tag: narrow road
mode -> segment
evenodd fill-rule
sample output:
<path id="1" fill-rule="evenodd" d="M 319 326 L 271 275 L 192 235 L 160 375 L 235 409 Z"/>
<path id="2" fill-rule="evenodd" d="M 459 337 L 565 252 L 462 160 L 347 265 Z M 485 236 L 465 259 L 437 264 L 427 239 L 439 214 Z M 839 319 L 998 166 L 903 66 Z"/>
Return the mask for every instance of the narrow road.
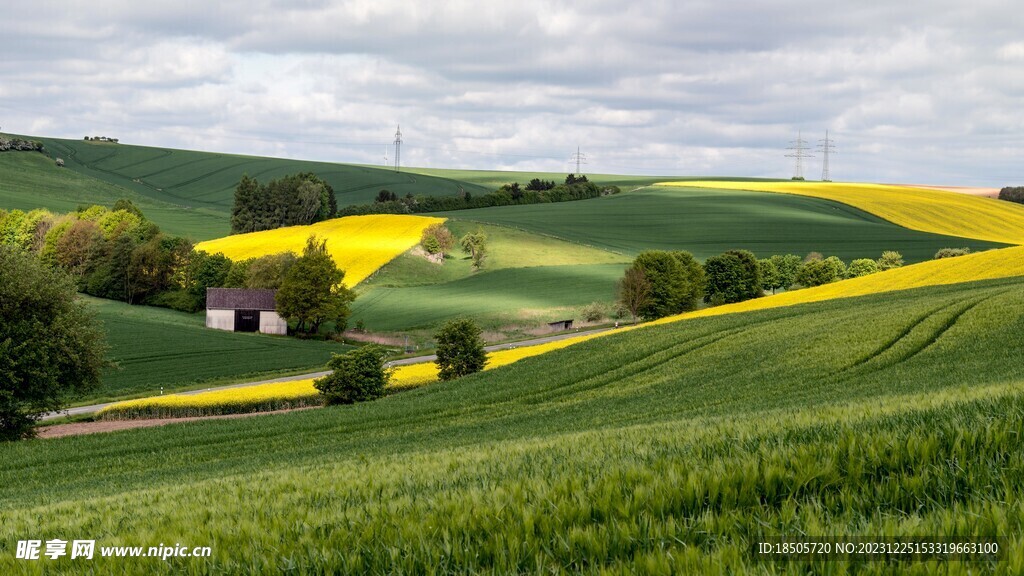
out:
<path id="1" fill-rule="evenodd" d="M 586 331 L 567 333 L 520 341 L 487 346 L 484 350 L 491 351 L 496 351 L 541 344 L 582 336 L 600 333 L 612 330 L 612 328 L 602 328 Z M 327 375 L 328 371 L 318 372 L 222 386 L 174 393 L 180 395 L 192 395 L 210 391 L 249 387 L 264 384 L 276 383 L 317 378 Z M 51 412 L 42 416 L 41 421 L 49 420 L 63 416 L 74 416 L 94 413 L 116 402 L 89 405 L 70 408 L 57 412 Z M 388 366 L 395 366 L 436 361 L 436 354 L 398 359 L 388 362 Z"/>

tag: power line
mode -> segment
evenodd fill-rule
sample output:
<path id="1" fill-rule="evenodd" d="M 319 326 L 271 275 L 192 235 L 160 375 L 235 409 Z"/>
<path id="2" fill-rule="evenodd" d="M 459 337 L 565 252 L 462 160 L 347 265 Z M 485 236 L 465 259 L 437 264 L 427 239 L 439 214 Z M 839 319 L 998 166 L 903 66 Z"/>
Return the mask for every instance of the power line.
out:
<path id="1" fill-rule="evenodd" d="M 835 148 L 832 140 L 830 139 L 828 130 L 826 130 L 826 135 L 823 140 L 819 140 L 818 149 L 822 151 L 823 156 L 822 175 L 821 180 L 825 182 L 831 182 L 829 159 Z"/>
<path id="2" fill-rule="evenodd" d="M 581 163 L 586 165 L 586 156 L 580 152 L 580 148 L 578 147 L 576 152 L 571 156 L 570 161 L 574 160 L 576 164 L 576 168 L 575 175 L 580 175 L 580 167 Z"/>
<path id="3" fill-rule="evenodd" d="M 784 156 L 795 158 L 794 176 L 793 177 L 794 180 L 803 180 L 803 159 L 814 157 L 807 152 L 807 141 L 803 140 L 800 131 L 798 131 L 798 138 L 791 142 L 792 146 L 788 147 L 787 150 L 793 150 L 793 152 Z"/>

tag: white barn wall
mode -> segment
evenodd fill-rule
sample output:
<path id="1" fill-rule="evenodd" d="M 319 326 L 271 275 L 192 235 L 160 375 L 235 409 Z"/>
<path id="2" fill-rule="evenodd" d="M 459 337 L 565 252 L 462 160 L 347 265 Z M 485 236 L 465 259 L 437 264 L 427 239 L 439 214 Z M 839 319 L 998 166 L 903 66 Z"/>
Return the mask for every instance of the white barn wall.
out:
<path id="1" fill-rule="evenodd" d="M 287 335 L 288 323 L 274 311 L 260 311 L 259 316 L 259 331 L 264 334 Z"/>
<path id="2" fill-rule="evenodd" d="M 230 331 L 234 331 L 234 326 L 235 314 L 234 310 L 223 310 L 207 309 L 206 314 L 206 327 L 216 329 Z M 262 323 L 262 313 L 261 315 L 261 325 Z"/>

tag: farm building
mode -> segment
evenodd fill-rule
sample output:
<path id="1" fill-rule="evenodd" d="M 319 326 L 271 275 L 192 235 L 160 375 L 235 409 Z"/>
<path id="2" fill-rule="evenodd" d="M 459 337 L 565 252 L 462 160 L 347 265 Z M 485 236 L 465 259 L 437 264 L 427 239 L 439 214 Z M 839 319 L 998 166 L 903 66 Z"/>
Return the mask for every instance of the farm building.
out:
<path id="1" fill-rule="evenodd" d="M 283 335 L 287 334 L 287 322 L 277 314 L 275 300 L 276 290 L 259 289 L 207 288 L 206 327 L 215 329 L 239 332 L 257 332 Z"/>

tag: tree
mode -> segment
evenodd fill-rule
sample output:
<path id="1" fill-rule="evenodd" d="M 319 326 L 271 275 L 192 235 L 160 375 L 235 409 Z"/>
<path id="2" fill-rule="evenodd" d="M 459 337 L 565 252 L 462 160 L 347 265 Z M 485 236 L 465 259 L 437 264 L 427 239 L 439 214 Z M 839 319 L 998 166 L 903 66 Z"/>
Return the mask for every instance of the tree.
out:
<path id="1" fill-rule="evenodd" d="M 391 202 L 398 200 L 397 195 L 393 192 L 386 189 L 379 190 L 379 192 L 374 202 L 380 203 Z"/>
<path id="2" fill-rule="evenodd" d="M 1005 187 L 1000 190 L 998 197 L 998 199 L 1008 201 L 1019 203 L 1024 203 L 1024 187 L 1019 186 L 1017 187 Z"/>
<path id="3" fill-rule="evenodd" d="M 642 252 L 633 260 L 632 268 L 640 269 L 649 285 L 649 293 L 643 304 L 637 310 L 637 315 L 647 318 L 659 318 L 695 309 L 699 298 L 702 293 L 704 281 L 702 268 L 688 252 L 674 252 L 651 250 Z M 639 281 L 631 278 L 631 282 Z M 640 298 L 637 293 L 633 297 Z"/>
<path id="4" fill-rule="evenodd" d="M 279 289 L 288 271 L 297 260 L 297 256 L 292 252 L 283 252 L 276 254 L 268 255 L 249 260 L 246 269 L 245 287 L 252 289 Z"/>
<path id="5" fill-rule="evenodd" d="M 128 212 L 137 216 L 141 219 L 145 220 L 145 216 L 142 212 L 131 200 L 122 198 L 116 201 L 111 210 L 114 211 L 120 211 L 122 210 Z"/>
<path id="6" fill-rule="evenodd" d="M 847 266 L 841 259 L 836 256 L 829 256 L 823 260 L 834 269 L 835 273 L 836 279 L 841 279 L 846 277 L 847 271 Z"/>
<path id="7" fill-rule="evenodd" d="M 846 278 L 854 278 L 864 276 L 878 272 L 879 268 L 875 260 L 863 258 L 865 259 L 856 259 L 851 262 L 847 269 L 846 274 Z"/>
<path id="8" fill-rule="evenodd" d="M 811 260 L 803 264 L 799 270 L 796 277 L 796 284 L 806 287 L 811 287 L 823 285 L 837 280 L 837 270 L 834 264 L 824 260 Z"/>
<path id="9" fill-rule="evenodd" d="M 904 265 L 904 261 L 900 253 L 895 251 L 884 251 L 877 262 L 880 270 L 884 271 L 890 269 L 902 267 Z"/>
<path id="10" fill-rule="evenodd" d="M 774 295 L 776 288 L 781 288 L 781 275 L 773 260 L 769 259 L 762 259 L 758 260 L 758 264 L 762 280 L 762 287 L 765 289 L 771 289 Z"/>
<path id="11" fill-rule="evenodd" d="M 105 366 L 106 347 L 94 317 L 82 302 L 78 301 L 73 280 L 66 272 L 47 267 L 34 257 L 9 246 L 0 246 L 0 440 L 14 440 L 31 435 L 32 427 L 42 413 L 59 410 L 75 395 L 96 388 L 100 382 L 101 371 Z"/>
<path id="12" fill-rule="evenodd" d="M 346 404 L 378 399 L 383 396 L 387 384 L 391 379 L 392 371 L 385 367 L 386 356 L 384 348 L 373 344 L 354 349 L 344 354 L 334 354 L 328 363 L 328 367 L 332 372 L 326 376 L 314 381 L 314 387 L 322 394 L 327 405 Z"/>
<path id="13" fill-rule="evenodd" d="M 439 253 L 443 255 L 447 254 L 455 246 L 455 239 L 452 233 L 445 227 L 443 223 L 439 223 L 431 225 L 424 229 L 421 235 L 420 243 L 428 253 L 434 254 Z"/>
<path id="14" fill-rule="evenodd" d="M 481 336 L 481 330 L 471 319 L 456 319 L 448 322 L 435 334 L 437 362 L 440 379 L 445 381 L 481 371 L 487 363 L 487 355 L 484 349 L 484 342 Z"/>
<path id="15" fill-rule="evenodd" d="M 632 265 L 627 269 L 623 278 L 618 283 L 618 300 L 630 313 L 635 324 L 641 311 L 649 304 L 651 296 L 651 284 L 642 269 Z"/>
<path id="16" fill-rule="evenodd" d="M 738 302 L 759 297 L 763 295 L 760 271 L 757 260 L 751 252 L 744 250 L 731 250 L 722 254 L 707 259 L 704 266 L 707 283 L 706 293 L 704 298 L 705 302 L 716 304 Z"/>
<path id="17" fill-rule="evenodd" d="M 223 287 L 232 266 L 232 261 L 222 254 L 210 254 L 200 249 L 191 253 L 185 271 L 184 288 L 197 301 L 197 309 L 205 309 L 207 287 Z"/>
<path id="18" fill-rule="evenodd" d="M 770 259 L 776 267 L 779 274 L 777 288 L 787 289 L 794 284 L 797 272 L 802 262 L 802 258 L 797 255 L 791 254 L 785 255 L 773 255 Z"/>
<path id="19" fill-rule="evenodd" d="M 310 236 L 302 254 L 289 269 L 276 296 L 277 311 L 282 317 L 297 321 L 297 331 L 312 334 L 318 333 L 323 321 L 334 321 L 338 330 L 343 330 L 350 313 L 350 304 L 355 298 L 354 293 L 343 285 L 344 272 L 338 268 L 326 248 L 326 240 L 320 242 L 316 236 Z"/>
<path id="20" fill-rule="evenodd" d="M 460 239 L 460 244 L 464 252 L 470 255 L 475 269 L 480 269 L 486 257 L 487 251 L 486 241 L 487 237 L 481 228 L 474 233 L 468 233 Z"/>

